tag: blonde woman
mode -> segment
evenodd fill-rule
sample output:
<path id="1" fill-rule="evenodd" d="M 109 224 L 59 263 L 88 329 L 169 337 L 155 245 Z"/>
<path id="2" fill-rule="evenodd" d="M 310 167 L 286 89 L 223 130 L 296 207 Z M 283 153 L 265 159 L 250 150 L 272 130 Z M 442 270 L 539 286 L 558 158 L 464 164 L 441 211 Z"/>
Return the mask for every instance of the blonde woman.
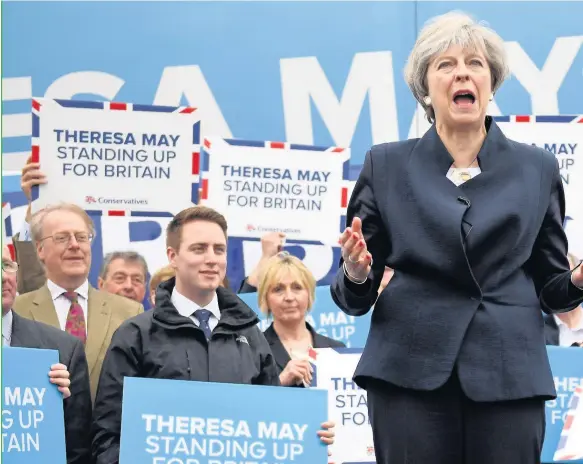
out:
<path id="1" fill-rule="evenodd" d="M 311 348 L 345 347 L 343 343 L 318 334 L 305 318 L 314 303 L 316 282 L 312 274 L 307 268 L 302 261 L 286 252 L 280 252 L 266 262 L 258 287 L 258 294 L 259 306 L 265 314 L 273 319 L 272 325 L 264 332 L 265 337 L 269 343 L 277 365 L 280 371 L 280 383 L 284 386 L 303 386 L 310 385 L 312 380 L 312 369 L 307 359 L 307 354 Z"/>

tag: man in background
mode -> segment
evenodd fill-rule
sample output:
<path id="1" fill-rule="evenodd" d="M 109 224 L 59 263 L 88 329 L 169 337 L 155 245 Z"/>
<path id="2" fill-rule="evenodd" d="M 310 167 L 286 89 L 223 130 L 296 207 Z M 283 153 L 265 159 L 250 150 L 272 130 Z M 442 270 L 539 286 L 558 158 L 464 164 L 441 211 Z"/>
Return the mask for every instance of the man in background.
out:
<path id="1" fill-rule="evenodd" d="M 146 261 L 144 257 L 138 253 L 133 251 L 117 251 L 108 254 L 104 257 L 100 274 L 98 281 L 98 289 L 122 296 L 138 302 L 142 302 L 145 296 L 147 287 L 148 269 Z"/>
<path id="2" fill-rule="evenodd" d="M 64 418 L 67 464 L 90 464 L 90 432 L 92 409 L 87 362 L 83 345 L 78 339 L 62 331 L 38 322 L 32 321 L 21 317 L 12 311 L 16 295 L 18 264 L 12 261 L 8 248 L 4 245 L 2 253 L 2 328 L 3 346 L 56 350 L 59 352 L 59 363 L 52 366 L 49 375 L 51 383 L 57 386 L 64 398 Z"/>
<path id="3" fill-rule="evenodd" d="M 37 254 L 44 267 L 47 279 L 45 284 L 39 289 L 19 296 L 15 299 L 13 310 L 21 316 L 47 324 L 65 331 L 76 337 L 84 344 L 89 369 L 92 397 L 95 397 L 102 361 L 114 332 L 124 320 L 143 312 L 143 308 L 141 304 L 119 296 L 95 290 L 88 282 L 88 276 L 91 264 L 91 243 L 94 236 L 94 224 L 83 209 L 73 204 L 62 204 L 44 209 L 37 220 L 33 219 L 31 233 Z"/>
<path id="4" fill-rule="evenodd" d="M 186 209 L 175 216 L 167 227 L 167 257 L 176 275 L 159 284 L 156 290 L 156 303 L 154 309 L 124 322 L 114 335 L 104 361 L 95 406 L 92 451 L 96 464 L 116 464 L 119 460 L 124 377 L 133 377 L 279 386 L 279 372 L 269 346 L 258 326 L 259 319 L 254 311 L 247 306 L 230 290 L 222 286 L 227 266 L 227 222 L 221 214 L 207 207 L 199 206 Z M 334 435 L 332 431 L 325 430 L 318 432 L 323 442 L 330 444 Z M 333 424 L 327 423 L 323 426 L 330 429 Z"/>
<path id="5" fill-rule="evenodd" d="M 23 294 L 40 289 L 46 282 L 46 275 L 45 270 L 37 254 L 35 245 L 32 240 L 31 230 L 35 228 L 34 224 L 42 219 L 43 210 L 31 215 L 31 188 L 46 183 L 46 178 L 39 168 L 39 163 L 32 163 L 30 157 L 22 170 L 21 179 L 21 188 L 29 202 L 25 221 L 20 232 L 13 237 L 16 259 L 21 265 L 18 272 L 18 294 Z M 146 293 L 148 270 L 144 257 L 134 251 L 117 251 L 105 255 L 97 285 L 100 290 L 126 297 L 141 303 Z"/>

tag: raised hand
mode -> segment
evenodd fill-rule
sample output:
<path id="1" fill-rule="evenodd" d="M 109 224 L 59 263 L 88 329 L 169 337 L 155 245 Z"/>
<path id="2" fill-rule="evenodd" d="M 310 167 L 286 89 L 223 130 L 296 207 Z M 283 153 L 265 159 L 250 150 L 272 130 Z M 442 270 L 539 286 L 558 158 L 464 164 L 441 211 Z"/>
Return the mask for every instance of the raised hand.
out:
<path id="1" fill-rule="evenodd" d="M 366 279 L 371 269 L 372 261 L 372 255 L 367 251 L 367 246 L 362 233 L 362 222 L 360 218 L 354 217 L 351 227 L 347 227 L 340 237 L 339 243 L 341 246 L 345 269 L 352 281 L 363 283 Z"/>
<path id="2" fill-rule="evenodd" d="M 32 156 L 30 156 L 22 170 L 21 177 L 21 188 L 29 202 L 31 201 L 31 188 L 36 185 L 46 184 L 47 180 L 45 175 L 40 171 L 40 163 L 32 163 Z"/>

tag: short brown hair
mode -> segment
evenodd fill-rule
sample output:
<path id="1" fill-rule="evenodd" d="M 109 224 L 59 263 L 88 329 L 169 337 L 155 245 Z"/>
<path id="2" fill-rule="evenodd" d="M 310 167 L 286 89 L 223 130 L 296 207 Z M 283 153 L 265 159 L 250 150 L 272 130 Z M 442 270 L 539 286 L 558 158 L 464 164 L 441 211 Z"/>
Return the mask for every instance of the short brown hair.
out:
<path id="1" fill-rule="evenodd" d="M 183 226 L 191 222 L 198 221 L 204 221 L 217 224 L 222 230 L 227 238 L 227 222 L 224 216 L 215 210 L 211 208 L 203 206 L 195 206 L 186 209 L 178 213 L 170 222 L 167 227 L 166 234 L 166 246 L 178 250 L 180 246 L 182 237 L 182 230 Z"/>
<path id="2" fill-rule="evenodd" d="M 39 211 L 32 216 L 31 221 L 31 235 L 34 242 L 39 243 L 43 238 L 43 225 L 46 218 L 50 213 L 57 211 L 67 211 L 76 214 L 82 218 L 85 223 L 90 234 L 95 236 L 95 227 L 92 220 L 83 208 L 71 203 L 62 203 L 55 205 L 49 206 Z"/>

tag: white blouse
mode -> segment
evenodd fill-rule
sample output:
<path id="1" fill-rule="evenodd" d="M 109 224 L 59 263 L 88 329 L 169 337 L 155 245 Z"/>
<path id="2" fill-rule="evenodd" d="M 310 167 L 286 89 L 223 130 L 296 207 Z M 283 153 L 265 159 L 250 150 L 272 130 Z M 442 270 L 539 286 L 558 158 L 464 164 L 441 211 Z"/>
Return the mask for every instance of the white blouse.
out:
<path id="1" fill-rule="evenodd" d="M 481 172 L 480 167 L 462 168 L 455 168 L 452 166 L 447 173 L 447 178 L 451 180 L 456 186 L 458 186 L 464 183 L 471 178 L 478 176 Z"/>

